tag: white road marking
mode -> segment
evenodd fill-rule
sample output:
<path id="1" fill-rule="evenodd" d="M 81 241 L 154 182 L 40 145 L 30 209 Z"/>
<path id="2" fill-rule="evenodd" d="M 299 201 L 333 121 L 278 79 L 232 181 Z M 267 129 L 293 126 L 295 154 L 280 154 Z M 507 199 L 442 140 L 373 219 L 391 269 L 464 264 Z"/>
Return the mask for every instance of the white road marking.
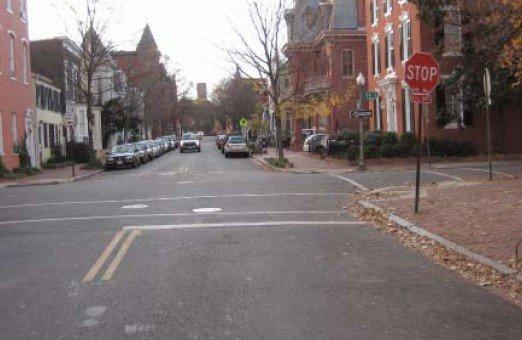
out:
<path id="1" fill-rule="evenodd" d="M 122 207 L 122 209 L 144 209 L 149 207 L 148 205 L 142 204 L 136 204 L 132 205 L 127 205 Z"/>
<path id="2" fill-rule="evenodd" d="M 445 177 L 458 181 L 462 181 L 462 178 L 455 176 L 439 172 L 431 171 L 423 171 L 424 173 L 441 176 L 441 177 Z"/>
<path id="3" fill-rule="evenodd" d="M 466 168 L 459 168 L 463 170 L 464 170 L 480 172 L 489 173 L 489 170 L 487 169 Z M 500 172 L 494 171 L 493 170 L 493 174 L 496 175 L 503 176 L 508 178 L 512 178 L 512 179 L 516 178 L 516 176 Z"/>
<path id="4" fill-rule="evenodd" d="M 117 215 L 95 216 L 73 217 L 26 220 L 21 220 L 1 221 L 0 226 L 3 225 L 28 224 L 33 223 L 58 222 L 71 221 L 94 220 L 103 220 L 126 219 L 141 218 L 164 217 L 186 217 L 206 215 L 227 216 L 258 215 L 292 215 L 296 214 L 309 215 L 332 214 L 345 214 L 346 210 L 337 210 L 335 211 L 259 211 L 237 212 L 201 213 L 182 213 L 148 214 Z"/>
<path id="5" fill-rule="evenodd" d="M 330 175 L 330 176 L 347 182 L 360 189 L 363 191 L 368 191 L 369 189 L 363 185 L 355 181 L 344 177 L 339 175 L 331 174 Z"/>
<path id="6" fill-rule="evenodd" d="M 222 211 L 222 209 L 220 208 L 200 208 L 196 209 L 191 210 L 195 213 L 214 213 Z"/>
<path id="7" fill-rule="evenodd" d="M 190 224 L 168 225 L 133 226 L 124 227 L 124 230 L 141 230 L 143 231 L 160 230 L 189 229 L 214 228 L 235 227 L 245 227 L 268 226 L 320 226 L 340 225 L 344 226 L 357 225 L 363 225 L 364 223 L 360 221 L 312 221 L 308 220 L 306 221 L 278 221 L 256 222 L 210 223 Z"/>
<path id="8" fill-rule="evenodd" d="M 15 205 L 0 206 L 0 209 L 29 208 L 32 207 L 53 206 L 76 205 L 84 205 L 107 204 L 112 203 L 121 204 L 139 202 L 148 202 L 146 203 L 155 202 L 166 201 L 187 200 L 208 199 L 237 198 L 259 198 L 282 197 L 298 197 L 331 196 L 346 196 L 346 193 L 328 192 L 323 193 L 282 193 L 260 194 L 240 194 L 218 195 L 192 196 L 167 197 L 149 198 L 142 198 L 118 200 L 83 201 L 50 202 L 31 203 Z"/>

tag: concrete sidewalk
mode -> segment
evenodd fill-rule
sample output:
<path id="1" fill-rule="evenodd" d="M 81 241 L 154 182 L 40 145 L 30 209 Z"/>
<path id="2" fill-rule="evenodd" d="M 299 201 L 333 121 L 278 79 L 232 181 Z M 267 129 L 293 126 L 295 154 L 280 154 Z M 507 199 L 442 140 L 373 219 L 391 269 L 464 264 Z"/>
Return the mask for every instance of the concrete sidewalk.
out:
<path id="1" fill-rule="evenodd" d="M 90 178 L 102 172 L 104 170 L 86 170 L 82 169 L 82 165 L 76 165 L 74 178 L 72 175 L 72 167 L 68 166 L 63 168 L 53 169 L 43 169 L 40 174 L 35 175 L 13 180 L 0 179 L 0 188 L 5 187 L 32 186 L 62 184 Z"/>
<path id="2" fill-rule="evenodd" d="M 297 152 L 289 149 L 284 149 L 284 157 L 294 164 L 294 168 L 285 170 L 292 172 L 319 172 L 330 173 L 354 171 L 356 168 L 349 164 L 348 161 L 343 161 L 338 159 L 328 158 L 322 159 L 304 152 Z M 276 152 L 275 148 L 267 148 L 267 154 L 254 156 L 256 158 L 260 159 L 269 158 L 276 158 Z"/>

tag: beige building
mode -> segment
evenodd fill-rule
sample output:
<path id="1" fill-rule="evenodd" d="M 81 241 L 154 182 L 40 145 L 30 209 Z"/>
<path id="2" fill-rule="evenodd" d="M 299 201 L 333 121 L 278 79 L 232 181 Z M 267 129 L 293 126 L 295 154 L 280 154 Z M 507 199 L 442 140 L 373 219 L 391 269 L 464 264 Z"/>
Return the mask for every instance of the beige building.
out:
<path id="1" fill-rule="evenodd" d="M 65 148 L 64 127 L 65 123 L 61 108 L 61 90 L 53 84 L 51 80 L 40 75 L 36 75 L 34 81 L 36 97 L 36 118 L 35 123 L 37 132 L 35 137 L 36 153 L 36 165 L 40 166 L 48 161 L 55 156 L 52 150 L 58 150 L 62 156 L 65 154 Z"/>

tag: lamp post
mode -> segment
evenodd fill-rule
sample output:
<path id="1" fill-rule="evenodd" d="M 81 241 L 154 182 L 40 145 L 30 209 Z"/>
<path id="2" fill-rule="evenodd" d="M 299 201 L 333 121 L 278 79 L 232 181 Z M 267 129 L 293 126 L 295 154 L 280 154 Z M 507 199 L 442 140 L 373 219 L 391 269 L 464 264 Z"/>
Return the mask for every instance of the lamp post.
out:
<path id="1" fill-rule="evenodd" d="M 366 168 L 364 158 L 364 125 L 363 118 L 359 116 L 359 159 L 358 166 L 359 170 L 365 170 Z M 365 76 L 360 72 L 356 79 L 358 93 L 357 110 L 361 110 L 363 108 L 365 88 Z"/>

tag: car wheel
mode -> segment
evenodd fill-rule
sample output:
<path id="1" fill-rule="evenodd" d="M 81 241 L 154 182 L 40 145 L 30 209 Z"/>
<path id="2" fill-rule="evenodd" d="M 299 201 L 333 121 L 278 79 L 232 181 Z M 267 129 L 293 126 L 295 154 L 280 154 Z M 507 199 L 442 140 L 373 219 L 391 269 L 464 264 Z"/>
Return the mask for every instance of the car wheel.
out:
<path id="1" fill-rule="evenodd" d="M 198 149 L 199 154 L 201 151 L 201 149 Z"/>
<path id="2" fill-rule="evenodd" d="M 225 158 L 229 158 L 231 156 L 227 153 L 224 153 L 225 157 Z"/>

